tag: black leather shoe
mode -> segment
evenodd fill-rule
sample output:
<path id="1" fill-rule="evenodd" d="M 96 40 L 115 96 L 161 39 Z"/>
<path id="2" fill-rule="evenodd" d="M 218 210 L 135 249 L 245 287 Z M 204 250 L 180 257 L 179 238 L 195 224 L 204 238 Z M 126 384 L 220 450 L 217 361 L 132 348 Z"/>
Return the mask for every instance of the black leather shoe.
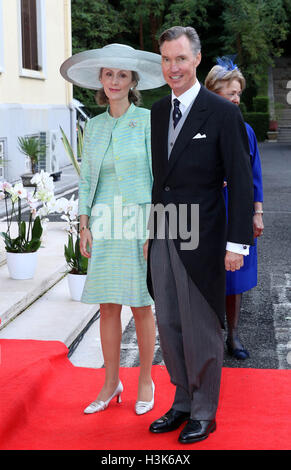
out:
<path id="1" fill-rule="evenodd" d="M 196 442 L 203 440 L 207 438 L 211 432 L 214 432 L 216 428 L 216 424 L 215 420 L 205 421 L 207 420 L 200 420 L 202 421 L 190 419 L 189 420 L 185 427 L 180 434 L 179 439 L 178 437 L 179 442 L 186 444 Z"/>
<path id="2" fill-rule="evenodd" d="M 190 412 L 182 412 L 174 409 L 170 409 L 167 413 L 160 418 L 153 422 L 150 426 L 149 430 L 154 433 L 163 433 L 175 430 L 184 422 L 188 420 L 190 416 Z"/>

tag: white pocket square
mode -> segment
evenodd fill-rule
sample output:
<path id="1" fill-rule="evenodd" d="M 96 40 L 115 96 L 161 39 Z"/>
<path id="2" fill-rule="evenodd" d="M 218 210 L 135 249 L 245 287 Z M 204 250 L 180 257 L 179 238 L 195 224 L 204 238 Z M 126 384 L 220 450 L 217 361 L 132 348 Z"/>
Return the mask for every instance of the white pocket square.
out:
<path id="1" fill-rule="evenodd" d="M 192 138 L 195 139 L 206 138 L 206 134 L 201 135 L 199 132 L 198 134 L 197 134 Z"/>

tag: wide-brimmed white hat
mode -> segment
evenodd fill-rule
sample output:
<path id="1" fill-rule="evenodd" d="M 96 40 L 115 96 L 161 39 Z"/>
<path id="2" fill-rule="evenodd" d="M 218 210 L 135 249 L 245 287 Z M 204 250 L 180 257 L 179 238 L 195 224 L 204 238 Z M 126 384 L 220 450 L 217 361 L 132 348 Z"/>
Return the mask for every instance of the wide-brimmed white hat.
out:
<path id="1" fill-rule="evenodd" d="M 84 51 L 76 54 L 67 59 L 60 67 L 60 73 L 66 80 L 78 86 L 95 90 L 102 88 L 102 85 L 99 79 L 100 69 L 104 67 L 135 71 L 139 74 L 139 81 L 136 89 L 143 90 L 157 88 L 164 85 L 166 83 L 163 76 L 161 66 L 161 55 L 146 51 L 136 50 L 130 46 L 119 44 L 110 44 L 102 48 Z"/>

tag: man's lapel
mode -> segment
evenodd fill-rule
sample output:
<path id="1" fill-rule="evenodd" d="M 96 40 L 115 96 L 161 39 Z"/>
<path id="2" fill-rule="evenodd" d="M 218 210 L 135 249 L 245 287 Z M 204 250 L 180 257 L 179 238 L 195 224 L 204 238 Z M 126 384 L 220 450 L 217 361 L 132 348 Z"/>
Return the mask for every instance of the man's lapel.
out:
<path id="1" fill-rule="evenodd" d="M 207 93 L 202 85 L 201 88 L 183 125 L 173 147 L 169 160 L 166 174 L 168 175 L 177 160 L 190 140 L 196 135 L 212 111 L 208 109 L 207 102 Z"/>
<path id="2" fill-rule="evenodd" d="M 169 95 L 165 101 L 163 105 L 162 112 L 160 113 L 159 132 L 159 143 L 158 141 L 159 149 L 159 154 L 161 157 L 161 161 L 163 168 L 163 175 L 167 171 L 166 169 L 168 165 L 168 141 L 169 121 L 171 109 L 171 96 Z"/>

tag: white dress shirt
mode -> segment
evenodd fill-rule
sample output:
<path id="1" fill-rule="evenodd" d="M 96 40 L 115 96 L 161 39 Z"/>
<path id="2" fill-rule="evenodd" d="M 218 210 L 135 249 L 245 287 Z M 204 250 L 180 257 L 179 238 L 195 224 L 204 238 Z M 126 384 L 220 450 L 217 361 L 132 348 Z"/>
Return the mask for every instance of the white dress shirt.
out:
<path id="1" fill-rule="evenodd" d="M 171 99 L 172 103 L 172 107 L 174 110 L 174 106 L 173 102 L 176 97 L 180 103 L 179 107 L 182 114 L 187 110 L 189 106 L 193 104 L 200 90 L 201 86 L 198 80 L 196 80 L 195 84 L 185 92 L 178 97 L 177 98 L 172 90 L 172 95 Z M 249 255 L 249 245 L 244 245 L 232 242 L 227 242 L 226 246 L 226 250 L 233 252 L 238 254 Z"/>

